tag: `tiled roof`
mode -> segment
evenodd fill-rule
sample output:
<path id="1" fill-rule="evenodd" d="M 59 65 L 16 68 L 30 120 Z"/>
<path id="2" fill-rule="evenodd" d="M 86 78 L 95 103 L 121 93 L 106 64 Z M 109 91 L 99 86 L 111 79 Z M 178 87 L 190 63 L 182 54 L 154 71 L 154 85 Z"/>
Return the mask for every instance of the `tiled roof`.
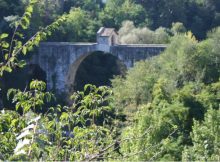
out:
<path id="1" fill-rule="evenodd" d="M 101 36 L 111 36 L 111 34 L 116 30 L 113 28 L 107 28 L 101 27 L 97 33 L 98 34 Z"/>

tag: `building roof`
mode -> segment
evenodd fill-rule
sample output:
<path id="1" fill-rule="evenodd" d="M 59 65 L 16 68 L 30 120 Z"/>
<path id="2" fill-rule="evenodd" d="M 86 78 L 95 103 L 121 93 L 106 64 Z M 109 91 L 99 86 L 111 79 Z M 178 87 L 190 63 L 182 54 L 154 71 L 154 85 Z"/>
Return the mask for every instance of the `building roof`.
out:
<path id="1" fill-rule="evenodd" d="M 107 36 L 111 36 L 114 31 L 115 33 L 115 29 L 113 28 L 109 28 L 101 27 L 97 33 L 99 36 L 105 36 L 103 37 Z"/>

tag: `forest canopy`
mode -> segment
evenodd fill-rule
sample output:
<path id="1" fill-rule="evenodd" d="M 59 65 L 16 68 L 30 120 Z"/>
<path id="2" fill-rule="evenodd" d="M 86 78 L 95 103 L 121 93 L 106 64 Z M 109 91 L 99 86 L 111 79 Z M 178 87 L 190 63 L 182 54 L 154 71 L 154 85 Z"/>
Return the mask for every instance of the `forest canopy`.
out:
<path id="1" fill-rule="evenodd" d="M 172 23 L 181 22 L 186 27 L 187 31 L 191 31 L 199 40 L 206 38 L 206 33 L 213 28 L 220 25 L 220 2 L 213 0 L 177 0 L 173 1 L 159 0 L 155 1 L 155 0 L 110 0 L 105 1 L 99 0 L 94 1 L 90 0 L 80 1 L 82 0 L 39 0 L 37 4 L 34 7 L 34 12 L 32 18 L 32 23 L 31 27 L 27 33 L 32 34 L 38 30 L 40 26 L 44 26 L 47 25 L 56 19 L 56 18 L 64 13 L 70 13 L 69 18 L 69 22 L 64 23 L 60 29 L 53 34 L 51 41 L 93 41 L 96 33 L 100 26 L 111 27 L 118 29 L 122 26 L 122 22 L 126 20 L 132 21 L 138 27 L 147 27 L 151 30 L 154 30 L 160 27 L 167 28 L 172 28 Z M 18 16 L 21 16 L 23 11 L 29 0 L 0 0 L 0 14 L 1 18 L 0 27 L 0 31 L 10 31 L 8 24 Z M 72 34 L 72 37 L 68 38 L 68 34 Z M 68 28 L 73 28 L 71 33 Z M 76 36 L 72 33 L 78 34 Z"/>
<path id="2" fill-rule="evenodd" d="M 0 47 L 1 52 L 0 63 L 0 75 L 1 99 L 7 100 L 7 105 L 0 103 L 0 160 L 21 161 L 73 161 L 153 161 L 219 161 L 220 157 L 220 48 L 220 1 L 214 0 L 108 0 L 64 0 L 0 0 Z M 124 44 L 156 44 L 160 43 L 167 44 L 167 48 L 160 55 L 138 62 L 123 75 L 116 76 L 110 82 L 111 86 L 99 86 L 88 84 L 84 86 L 80 85 L 81 90 L 73 92 L 67 102 L 60 102 L 60 96 L 47 91 L 47 86 L 45 82 L 35 78 L 33 75 L 26 76 L 33 69 L 25 65 L 43 40 L 79 42 L 95 41 L 96 33 L 101 26 L 114 28 L 118 30 L 120 42 Z M 89 59 L 111 66 L 105 57 Z M 26 77 L 28 81 L 25 87 L 13 87 L 11 83 L 25 82 Z M 91 77 L 82 68 L 83 78 Z M 25 74 L 19 73 L 18 69 L 26 69 Z M 40 71 L 36 71 L 40 76 Z"/>

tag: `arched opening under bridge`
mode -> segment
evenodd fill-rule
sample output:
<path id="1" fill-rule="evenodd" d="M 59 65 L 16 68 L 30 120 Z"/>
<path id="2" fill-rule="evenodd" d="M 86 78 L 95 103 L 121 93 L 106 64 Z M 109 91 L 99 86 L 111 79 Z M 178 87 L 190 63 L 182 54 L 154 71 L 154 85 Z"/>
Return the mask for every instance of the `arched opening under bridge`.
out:
<path id="1" fill-rule="evenodd" d="M 127 70 L 126 66 L 116 57 L 109 53 L 105 53 L 101 51 L 94 51 L 96 52 L 89 53 L 79 58 L 78 59 L 75 63 L 71 65 L 68 74 L 67 82 L 68 88 L 70 93 L 74 91 L 80 90 L 84 90 L 83 89 L 86 84 L 92 84 L 98 86 L 104 86 L 102 85 L 110 86 L 111 84 L 111 79 L 112 79 L 117 75 L 125 75 L 125 74 Z"/>

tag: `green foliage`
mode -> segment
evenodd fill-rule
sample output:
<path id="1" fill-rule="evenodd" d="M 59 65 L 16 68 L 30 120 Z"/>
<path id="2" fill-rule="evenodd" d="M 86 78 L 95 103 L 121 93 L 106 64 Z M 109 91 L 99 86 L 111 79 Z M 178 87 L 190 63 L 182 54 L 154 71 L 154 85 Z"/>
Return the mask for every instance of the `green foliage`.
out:
<path id="1" fill-rule="evenodd" d="M 219 149 L 217 142 L 213 143 L 213 139 L 218 139 L 219 134 L 212 133 L 208 130 L 202 129 L 202 120 L 208 120 L 207 116 L 212 110 L 219 111 L 219 81 L 220 75 L 219 71 L 220 67 L 219 60 L 219 49 L 217 45 L 219 38 L 218 29 L 214 29 L 207 40 L 198 42 L 190 31 L 184 35 L 179 33 L 171 39 L 171 43 L 165 51 L 160 55 L 148 60 L 137 63 L 133 69 L 129 70 L 126 78 L 118 77 L 112 80 L 115 105 L 127 115 L 127 126 L 122 133 L 122 138 L 132 138 L 136 136 L 140 136 L 147 131 L 146 136 L 138 140 L 131 140 L 121 145 L 121 151 L 125 157 L 124 160 L 169 160 L 174 161 L 183 159 L 187 160 L 214 160 L 218 159 Z M 210 138 L 206 151 L 202 145 L 205 140 L 201 139 L 204 137 Z M 209 129 L 218 127 L 219 123 L 213 122 L 209 122 Z M 201 142 L 201 149 L 196 144 Z M 191 148 L 195 152 L 190 153 Z M 208 150 L 209 154 L 205 155 Z"/>
<path id="2" fill-rule="evenodd" d="M 25 91 L 23 92 L 19 90 L 14 89 L 10 89 L 8 92 L 8 100 L 12 94 L 13 98 L 12 96 L 12 102 L 17 104 L 15 105 L 16 110 L 21 109 L 23 113 L 27 113 L 31 109 L 34 111 L 39 108 L 42 108 L 42 104 L 43 106 L 45 102 L 50 102 L 50 101 L 53 96 L 51 93 L 47 92 L 42 92 L 46 89 L 46 85 L 44 82 L 35 80 L 37 81 L 32 81 L 30 84 L 30 91 Z"/>
<path id="3" fill-rule="evenodd" d="M 90 85 L 86 85 L 83 92 L 77 92 L 72 96 L 73 104 L 71 107 L 64 107 L 58 106 L 49 108 L 47 112 L 43 114 L 38 114 L 30 109 L 36 110 L 36 108 L 41 109 L 45 105 L 44 99 L 51 99 L 51 94 L 47 92 L 43 92 L 46 86 L 42 81 L 32 81 L 30 84 L 30 91 L 21 92 L 20 90 L 10 90 L 9 95 L 14 94 L 13 100 L 17 106 L 18 104 L 23 110 L 22 116 L 14 112 L 10 112 L 6 113 L 2 111 L 0 123 L 1 134 L 3 138 L 0 141 L 3 145 L 1 155 L 1 159 L 20 160 L 24 159 L 29 160 L 89 160 L 106 159 L 109 155 L 118 154 L 115 150 L 117 127 L 117 116 L 115 111 L 112 106 L 112 101 L 111 97 L 112 93 L 110 89 L 106 87 L 97 87 Z"/>
<path id="4" fill-rule="evenodd" d="M 118 28 L 121 24 L 122 22 L 126 20 L 130 20 L 134 22 L 136 24 L 143 23 L 141 22 L 145 21 L 145 12 L 142 6 L 140 5 L 135 4 L 132 0 L 124 0 L 126 1 L 118 0 L 108 0 L 106 5 L 103 11 L 101 12 L 100 13 L 100 19 L 106 27 L 114 27 Z"/>
<path id="5" fill-rule="evenodd" d="M 187 31 L 184 25 L 182 24 L 184 23 L 177 22 L 176 23 L 172 23 L 172 27 L 171 30 L 173 34 L 177 34 L 184 33 Z"/>
<path id="6" fill-rule="evenodd" d="M 137 112 L 133 118 L 134 121 L 123 131 L 122 135 L 126 137 L 122 138 L 133 138 L 136 136 L 140 137 L 144 134 L 142 138 L 136 140 L 132 140 L 122 145 L 122 151 L 125 155 L 129 155 L 127 160 L 157 160 L 161 159 L 166 160 L 180 160 L 181 150 L 183 150 L 181 143 L 185 142 L 189 139 L 186 138 L 188 133 L 186 128 L 188 120 L 187 118 L 188 114 L 188 108 L 181 103 L 177 101 L 170 101 L 170 97 L 164 90 L 165 86 L 162 80 L 155 84 L 153 91 L 153 98 L 152 102 L 144 105 L 139 106 Z"/>
<path id="7" fill-rule="evenodd" d="M 116 96 L 117 103 L 119 104 L 128 105 L 145 103 L 149 101 L 151 102 L 152 96 L 152 92 L 154 84 L 161 78 L 166 78 L 167 82 L 166 86 L 167 92 L 174 92 L 177 88 L 181 88 L 190 82 L 204 82 L 205 84 L 209 84 L 218 81 L 220 76 L 220 64 L 219 62 L 220 58 L 218 46 L 216 44 L 219 40 L 218 36 L 218 32 L 214 32 L 212 37 L 206 40 L 201 42 L 197 42 L 193 36 L 189 33 L 185 35 L 177 35 L 173 37 L 171 43 L 165 51 L 165 52 L 160 55 L 148 60 L 137 63 L 134 68 L 128 71 L 128 74 L 125 79 L 116 78 L 113 82 L 113 91 Z"/>
<path id="8" fill-rule="evenodd" d="M 163 28 L 161 27 L 154 31 L 152 31 L 146 27 L 142 28 L 137 28 L 135 27 L 133 22 L 131 21 L 126 21 L 122 23 L 122 26 L 119 31 L 120 43 L 125 44 L 152 44 L 165 43 L 163 44 L 169 43 L 170 36 L 169 35 L 165 28 Z"/>
<path id="9" fill-rule="evenodd" d="M 15 156 L 23 154 L 24 155 L 28 155 L 26 156 L 30 159 L 34 158 L 31 156 L 32 152 L 35 148 L 38 143 L 37 139 L 38 140 L 40 140 L 38 136 L 36 134 L 37 132 L 38 122 L 41 117 L 42 116 L 39 116 L 35 118 L 28 122 L 28 126 L 23 129 L 20 135 L 16 137 L 16 141 L 17 139 L 18 141 L 16 148 L 15 147 L 14 152 Z"/>
<path id="10" fill-rule="evenodd" d="M 82 41 L 95 41 L 96 33 L 96 32 L 99 28 L 101 25 L 99 21 L 97 19 L 93 20 L 90 14 L 90 13 L 85 11 L 80 8 L 72 8 L 69 13 L 70 14 L 67 14 L 65 23 L 64 23 L 60 26 L 58 31 L 50 39 L 54 40 L 63 41 L 75 42 Z"/>
<path id="11" fill-rule="evenodd" d="M 61 17 L 51 24 L 42 29 L 32 36 L 31 37 L 30 39 L 26 40 L 24 39 L 23 34 L 19 30 L 24 29 L 22 30 L 27 30 L 30 24 L 30 20 L 33 12 L 33 5 L 38 1 L 34 0 L 30 0 L 28 4 L 22 17 L 17 20 L 14 23 L 13 21 L 14 31 L 9 44 L 8 38 L 8 34 L 6 33 L 2 33 L 0 37 L 0 48 L 2 55 L 1 61 L 0 64 L 0 76 L 2 76 L 4 72 L 11 72 L 13 68 L 18 67 L 24 67 L 26 63 L 25 62 L 24 60 L 20 60 L 19 57 L 22 53 L 22 55 L 26 55 L 28 51 L 32 51 L 33 47 L 39 45 L 40 41 L 46 38 L 46 36 L 51 35 L 51 32 L 58 28 L 61 22 L 65 21 L 65 15 Z"/>
<path id="12" fill-rule="evenodd" d="M 191 134 L 192 140 L 192 144 L 194 145 L 185 148 L 183 154 L 182 160 L 185 161 L 198 161 L 196 160 L 203 161 L 218 161 L 219 159 L 220 151 L 220 147 L 219 143 L 220 143 L 219 139 L 220 133 L 220 126 L 219 128 L 220 122 L 220 111 L 219 109 L 217 110 L 211 109 L 205 114 L 205 118 L 204 121 L 200 122 L 195 120 L 194 122 L 193 129 Z"/>
<path id="13" fill-rule="evenodd" d="M 93 37 L 95 36 L 96 32 L 101 25 L 108 27 L 116 27 L 117 29 L 121 26 L 123 21 L 128 20 L 133 21 L 136 26 L 146 26 L 154 30 L 161 27 L 167 28 L 171 28 L 173 23 L 178 22 L 183 23 L 185 27 L 193 32 L 198 39 L 205 39 L 207 31 L 220 25 L 220 16 L 219 2 L 215 0 L 207 0 L 203 1 L 193 0 L 172 0 L 168 2 L 164 0 L 157 1 L 153 0 L 124 0 L 126 1 L 118 0 L 107 0 L 106 3 L 101 0 L 86 0 L 82 1 L 78 0 L 69 0 L 65 1 L 55 0 L 39 0 L 33 7 L 33 15 L 31 21 L 35 23 L 30 24 L 31 28 L 29 28 L 25 34 L 27 36 L 33 35 L 39 28 L 49 24 L 55 20 L 61 15 L 69 12 L 73 8 L 81 8 L 87 15 L 90 22 L 87 30 L 91 30 L 87 34 L 86 39 L 82 36 L 76 40 L 79 41 L 85 41 L 87 40 L 94 41 Z M 29 0 L 22 0 L 18 1 L 8 0 L 0 0 L 0 13 L 1 17 L 0 26 L 0 31 L 7 31 L 11 30 L 7 26 L 7 22 L 18 18 L 25 7 L 28 6 Z M 67 36 L 68 28 L 62 30 L 57 32 L 59 36 L 50 38 L 51 41 L 63 41 L 67 40 L 76 41 Z M 23 24 L 28 24 L 27 20 L 23 19 Z M 85 32 L 84 27 L 80 30 Z"/>
<path id="14" fill-rule="evenodd" d="M 25 126 L 25 121 L 21 118 L 19 118 L 19 114 L 13 111 L 2 110 L 0 114 L 0 146 L 1 144 L 0 151 L 0 158 L 1 160 L 5 160 L 9 158 L 13 153 L 14 149 L 16 145 L 16 134 L 20 132 L 20 130 L 24 128 Z"/>
<path id="15" fill-rule="evenodd" d="M 121 151 L 124 155 L 126 160 L 158 160 L 163 158 L 167 160 L 176 160 L 180 159 L 179 155 L 180 155 L 183 148 L 181 145 L 184 139 L 183 128 L 186 121 L 186 117 L 187 109 L 180 104 L 164 105 L 161 104 L 162 107 L 155 107 L 149 104 L 148 106 L 143 106 L 137 114 L 134 124 L 126 128 L 123 132 L 123 138 L 128 138 L 131 140 L 121 145 Z M 170 159 L 166 159 L 165 157 L 169 155 Z M 150 111 L 149 108 L 155 109 Z M 157 109 L 160 108 L 161 110 Z"/>
<path id="16" fill-rule="evenodd" d="M 114 114 L 113 107 L 111 107 L 110 103 L 112 102 L 112 98 L 111 97 L 112 93 L 111 90 L 106 87 L 102 87 L 96 88 L 96 86 L 87 84 L 89 85 L 85 85 L 84 90 L 84 92 L 75 92 L 71 98 L 73 99 L 73 104 L 72 108 L 79 116 L 84 117 L 81 119 L 88 119 L 85 121 L 80 121 L 80 125 L 81 123 L 83 125 L 87 123 L 96 124 L 96 125 L 100 122 L 103 124 L 111 123 L 113 121 L 111 121 L 114 116 L 110 116 Z"/>
<path id="17" fill-rule="evenodd" d="M 196 36 L 199 39 L 205 39 L 207 31 L 208 31 L 214 27 L 218 26 L 220 21 L 219 20 L 219 2 L 214 0 L 206 0 L 202 1 L 194 0 L 173 0 L 169 1 L 163 0 L 158 1 L 150 0 L 135 0 L 136 3 L 141 5 L 145 8 L 146 14 L 150 22 L 149 24 L 151 28 L 155 29 L 161 26 L 166 27 L 171 27 L 173 22 L 182 22 L 187 29 L 192 31 Z"/>
<path id="18" fill-rule="evenodd" d="M 130 123 L 122 132 L 122 138 L 130 138 L 132 139 L 121 145 L 121 151 L 124 155 L 126 160 L 180 160 L 184 148 L 191 144 L 191 140 L 194 141 L 194 138 L 201 134 L 201 138 L 210 136 L 213 138 L 218 139 L 217 129 L 212 136 L 210 132 L 203 129 L 199 129 L 201 127 L 200 123 L 203 118 L 209 114 L 210 108 L 214 108 L 219 112 L 219 82 L 211 84 L 212 85 L 196 84 L 190 83 L 179 90 L 176 90 L 174 94 L 167 92 L 166 85 L 166 81 L 161 79 L 154 84 L 151 103 L 145 103 L 137 107 L 135 115 L 128 115 L 127 117 Z M 189 157 L 185 160 L 205 160 L 200 158 L 202 154 L 205 154 L 205 150 L 200 151 L 201 154 L 196 155 L 199 150 L 196 146 L 195 153 L 190 154 L 191 147 L 183 153 L 184 158 Z M 195 125 L 193 125 L 193 119 L 200 131 L 196 136 L 189 137 L 191 130 L 195 131 Z M 210 126 L 206 126 L 211 130 L 211 127 L 218 128 L 219 123 L 213 122 L 209 122 Z M 214 147 L 216 148 L 212 150 L 219 150 L 218 141 L 210 147 Z M 137 140 L 133 140 L 134 137 L 138 137 L 146 133 L 146 136 Z M 218 152 L 214 152 L 211 159 L 217 159 Z M 128 106 L 123 108 L 126 110 L 131 106 Z M 210 152 L 212 148 L 207 148 Z M 199 138 L 197 142 L 202 141 Z M 219 120 L 213 119 L 213 121 L 217 121 Z M 126 111 L 125 113 L 130 113 Z"/>

